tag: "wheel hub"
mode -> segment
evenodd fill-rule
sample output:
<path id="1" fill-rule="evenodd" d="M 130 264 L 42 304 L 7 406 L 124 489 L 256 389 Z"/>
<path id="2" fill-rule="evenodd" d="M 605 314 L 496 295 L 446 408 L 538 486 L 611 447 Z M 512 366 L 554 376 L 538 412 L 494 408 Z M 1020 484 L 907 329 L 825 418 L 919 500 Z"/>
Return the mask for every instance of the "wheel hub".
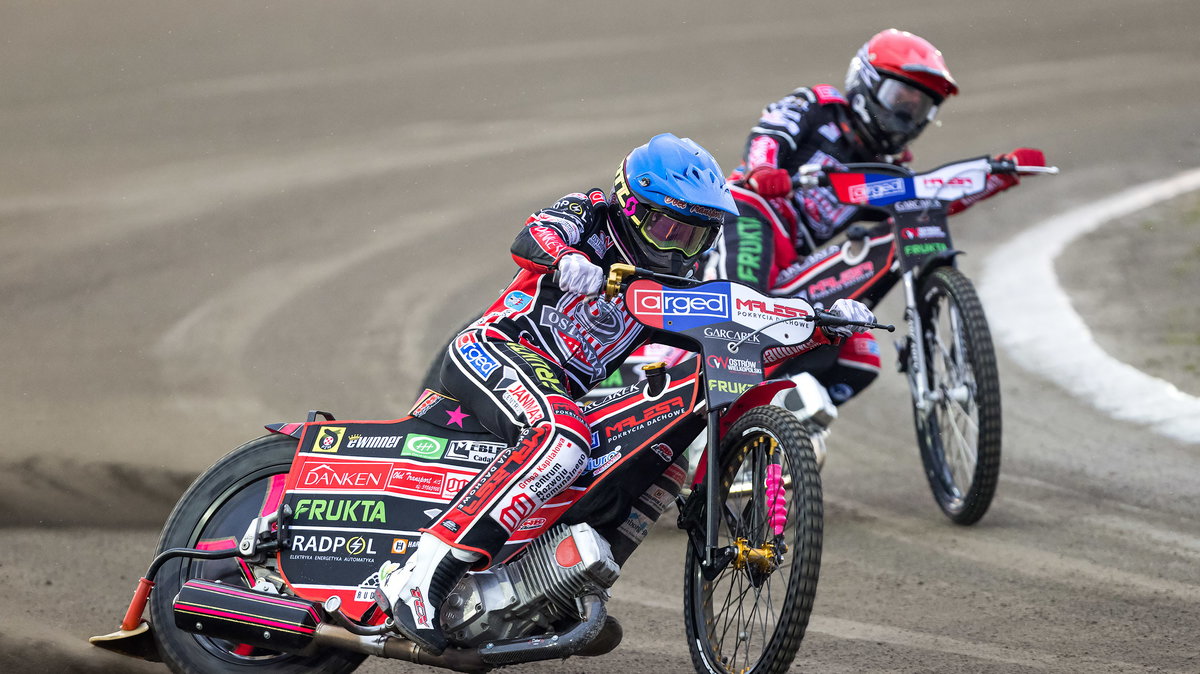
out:
<path id="1" fill-rule="evenodd" d="M 772 543 L 764 543 L 762 547 L 750 547 L 745 538 L 740 538 L 735 542 L 736 554 L 732 564 L 734 568 L 740 570 L 748 568 L 753 572 L 761 574 L 769 574 L 778 568 L 778 554 L 775 547 Z"/>

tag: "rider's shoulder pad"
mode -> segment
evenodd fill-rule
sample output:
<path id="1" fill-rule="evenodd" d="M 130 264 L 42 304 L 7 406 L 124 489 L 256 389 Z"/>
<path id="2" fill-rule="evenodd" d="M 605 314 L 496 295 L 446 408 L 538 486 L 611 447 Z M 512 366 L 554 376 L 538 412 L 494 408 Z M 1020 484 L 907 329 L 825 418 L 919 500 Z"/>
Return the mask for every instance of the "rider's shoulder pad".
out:
<path id="1" fill-rule="evenodd" d="M 607 207 L 607 194 L 596 187 L 585 192 L 576 192 L 565 195 L 546 210 L 583 217 L 585 213 Z"/>
<path id="2" fill-rule="evenodd" d="M 819 84 L 812 87 L 810 90 L 816 102 L 821 105 L 828 105 L 832 104 L 843 105 L 848 105 L 847 99 L 837 88 L 832 85 L 824 84 Z"/>

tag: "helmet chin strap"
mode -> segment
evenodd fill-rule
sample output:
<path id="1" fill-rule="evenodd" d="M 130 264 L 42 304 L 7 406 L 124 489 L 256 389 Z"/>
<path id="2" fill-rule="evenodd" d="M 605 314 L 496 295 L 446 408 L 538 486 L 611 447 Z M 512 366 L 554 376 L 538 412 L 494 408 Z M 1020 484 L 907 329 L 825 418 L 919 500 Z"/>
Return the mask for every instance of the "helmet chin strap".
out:
<path id="1" fill-rule="evenodd" d="M 865 97 L 862 93 L 856 93 L 851 100 L 851 109 L 858 114 L 864 126 L 870 127 L 871 118 L 866 108 Z"/>
<path id="2" fill-rule="evenodd" d="M 614 245 L 617 249 L 620 256 L 627 265 L 638 266 L 633 257 L 623 244 L 614 227 L 611 214 L 606 216 L 606 226 L 609 236 L 612 240 Z"/>
<path id="3" fill-rule="evenodd" d="M 882 142 L 870 131 L 878 126 L 873 125 L 871 116 L 866 107 L 865 96 L 862 92 L 854 94 L 850 103 L 851 109 L 858 115 L 866 144 L 877 154 L 884 155 L 889 162 L 903 152 L 903 148 L 891 153 L 886 152 Z"/>
<path id="4" fill-rule="evenodd" d="M 876 154 L 880 154 L 882 149 L 871 130 L 872 128 L 872 121 L 869 113 L 866 108 L 865 97 L 861 92 L 853 95 L 850 102 L 850 106 L 852 110 L 857 116 L 856 120 L 862 141 L 867 148 Z"/>

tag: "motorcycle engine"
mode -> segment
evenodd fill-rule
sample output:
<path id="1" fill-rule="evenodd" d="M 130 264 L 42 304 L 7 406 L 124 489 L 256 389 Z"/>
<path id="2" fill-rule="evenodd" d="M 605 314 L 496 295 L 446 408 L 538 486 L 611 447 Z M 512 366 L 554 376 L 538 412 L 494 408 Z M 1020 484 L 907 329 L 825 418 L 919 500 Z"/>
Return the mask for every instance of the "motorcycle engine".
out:
<path id="1" fill-rule="evenodd" d="M 591 593 L 607 598 L 606 590 L 619 578 L 620 568 L 614 560 L 608 542 L 587 524 L 557 526 L 533 541 L 517 560 L 480 572 L 468 574 L 448 597 L 440 613 L 446 635 L 457 643 L 470 646 L 546 632 L 565 622 L 575 622 L 579 617 L 578 597 Z"/>

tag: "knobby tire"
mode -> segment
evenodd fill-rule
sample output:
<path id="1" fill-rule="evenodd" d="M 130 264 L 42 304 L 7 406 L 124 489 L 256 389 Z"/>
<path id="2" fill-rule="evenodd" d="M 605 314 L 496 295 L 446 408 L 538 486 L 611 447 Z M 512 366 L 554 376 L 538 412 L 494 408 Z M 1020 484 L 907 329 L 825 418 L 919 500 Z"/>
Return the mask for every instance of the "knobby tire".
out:
<path id="1" fill-rule="evenodd" d="M 366 655 L 330 650 L 303 657 L 241 646 L 183 631 L 176 627 L 172 607 L 175 596 L 186 580 L 197 578 L 245 583 L 234 560 L 206 561 L 174 558 L 165 564 L 154 579 L 155 586 L 150 596 L 150 615 L 160 655 L 171 670 L 179 674 L 216 674 L 224 672 L 239 672 L 261 674 L 339 673 L 350 672 L 361 663 Z M 295 438 L 274 434 L 256 439 L 233 450 L 197 478 L 176 505 L 163 528 L 156 554 L 170 548 L 195 547 L 200 540 L 211 543 L 230 537 L 234 545 L 245 532 L 251 518 L 258 516 L 270 481 L 289 472 L 297 444 Z M 273 566 L 275 557 L 271 555 L 266 563 Z"/>
<path id="2" fill-rule="evenodd" d="M 792 414 L 778 407 L 764 406 L 750 410 L 731 427 L 721 444 L 719 500 L 723 509 L 717 545 L 734 545 L 740 538 L 747 548 L 771 551 L 769 569 L 757 565 L 732 563 L 710 582 L 702 576 L 702 558 L 689 543 L 685 563 L 684 607 L 686 631 L 694 666 L 700 672 L 751 672 L 755 674 L 778 674 L 788 670 L 802 641 L 812 609 L 819 573 L 823 527 L 823 510 L 820 478 L 810 438 Z M 767 494 L 763 476 L 769 464 L 779 464 L 785 489 L 787 523 L 782 535 L 775 535 L 767 514 Z"/>
<path id="3" fill-rule="evenodd" d="M 922 338 L 927 362 L 922 374 L 930 390 L 942 393 L 941 399 L 924 415 L 914 403 L 914 418 L 922 461 L 933 497 L 946 516 L 959 525 L 971 525 L 980 520 L 988 510 L 997 488 L 1001 454 L 1001 396 L 995 351 L 982 305 L 971 281 L 956 268 L 942 267 L 932 272 L 921 284 L 919 307 L 923 330 Z"/>

